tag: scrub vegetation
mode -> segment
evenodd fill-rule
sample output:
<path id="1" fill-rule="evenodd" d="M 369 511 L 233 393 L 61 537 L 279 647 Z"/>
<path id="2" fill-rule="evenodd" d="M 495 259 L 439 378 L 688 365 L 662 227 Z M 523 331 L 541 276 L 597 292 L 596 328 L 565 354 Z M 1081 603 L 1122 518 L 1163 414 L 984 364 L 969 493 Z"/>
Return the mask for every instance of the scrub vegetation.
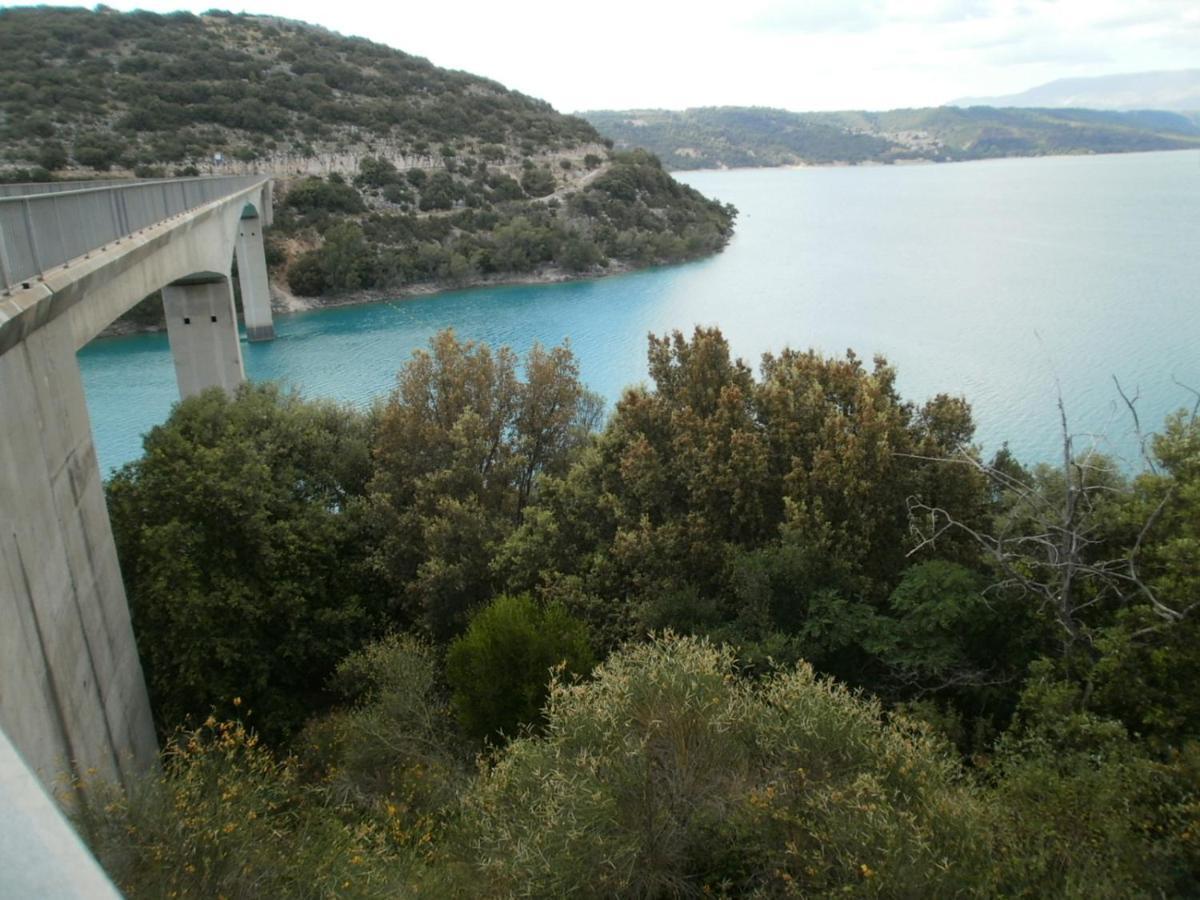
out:
<path id="1" fill-rule="evenodd" d="M 714 328 L 650 338 L 648 384 L 627 389 L 606 420 L 567 347 L 535 348 L 524 359 L 443 333 L 402 366 L 395 391 L 368 412 L 308 401 L 263 384 L 184 400 L 108 488 L 135 629 L 165 747 L 163 773 L 127 791 L 82 784 L 79 826 L 118 884 L 132 896 L 915 896 L 1130 897 L 1194 896 L 1200 889 L 1200 712 L 1193 687 L 1200 667 L 1200 425 L 1193 410 L 1169 417 L 1135 475 L 1065 440 L 1062 465 L 1025 467 L 1006 452 L 980 458 L 967 401 L 942 394 L 918 405 L 900 397 L 888 362 L 786 350 L 746 366 Z"/>

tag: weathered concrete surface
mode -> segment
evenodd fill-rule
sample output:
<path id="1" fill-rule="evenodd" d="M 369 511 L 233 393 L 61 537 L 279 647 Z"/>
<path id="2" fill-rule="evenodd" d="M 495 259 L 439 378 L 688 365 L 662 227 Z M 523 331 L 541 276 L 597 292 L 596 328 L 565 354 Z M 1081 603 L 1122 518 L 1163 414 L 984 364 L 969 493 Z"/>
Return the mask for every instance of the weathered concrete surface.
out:
<path id="1" fill-rule="evenodd" d="M 219 386 L 231 393 L 246 379 L 237 328 L 232 285 L 227 277 L 199 283 L 182 282 L 164 287 L 162 293 L 169 339 L 181 398 L 191 397 L 210 387 Z"/>
<path id="2" fill-rule="evenodd" d="M 7 898 L 36 898 L 43 900 L 118 900 L 120 896 L 53 801 L 1 731 L 0 733 L 0 808 L 5 812 L 0 821 L 0 896 Z"/>
<path id="3" fill-rule="evenodd" d="M 45 784 L 52 784 L 57 775 L 89 773 L 122 782 L 154 765 L 157 749 L 145 686 L 135 645 L 93 443 L 75 351 L 143 297 L 180 280 L 209 282 L 203 291 L 210 321 L 216 308 L 226 311 L 222 334 L 241 361 L 227 277 L 245 204 L 269 205 L 269 183 L 265 183 L 168 219 L 59 268 L 0 299 L 0 727 Z"/>
<path id="4" fill-rule="evenodd" d="M 248 340 L 253 341 L 271 340 L 275 335 L 262 230 L 262 221 L 259 216 L 243 216 L 239 224 L 236 254 L 245 328 Z"/>
<path id="5" fill-rule="evenodd" d="M 69 320 L 57 319 L 38 330 L 0 358 L 0 422 L 5 423 L 4 453 L 0 455 L 0 500 L 3 560 L 0 566 L 0 642 L 0 725 L 48 783 L 60 772 L 80 772 L 93 768 L 115 782 L 153 765 L 157 746 L 107 512 Z"/>

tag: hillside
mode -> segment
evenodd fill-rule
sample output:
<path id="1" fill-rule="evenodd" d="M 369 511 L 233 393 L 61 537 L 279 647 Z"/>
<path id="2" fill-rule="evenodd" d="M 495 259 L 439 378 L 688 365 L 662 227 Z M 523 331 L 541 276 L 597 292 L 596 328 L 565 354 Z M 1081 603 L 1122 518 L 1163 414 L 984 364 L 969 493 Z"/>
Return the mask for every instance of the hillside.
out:
<path id="1" fill-rule="evenodd" d="M 675 182 L 647 153 L 615 154 L 589 123 L 481 77 L 445 69 L 388 47 L 283 19 L 229 13 L 123 14 L 99 6 L 95 11 L 45 8 L 0 10 L 0 180 L 88 177 L 101 172 L 145 177 L 211 173 L 269 172 L 278 176 L 278 219 L 267 251 L 281 295 L 364 296 L 486 281 L 568 277 L 698 257 L 722 249 L 732 232 L 733 210 Z"/>
<path id="2" fill-rule="evenodd" d="M 942 161 L 1053 154 L 1144 151 L 1200 147 L 1200 125 L 1195 118 L 1168 112 L 1109 112 L 1084 110 L 1012 109 L 942 107 L 871 112 L 798 113 L 759 107 L 712 107 L 675 111 L 657 110 L 593 111 L 580 114 L 619 147 L 643 147 L 658 156 L 668 168 L 678 170 L 705 168 L 875 162 L 884 163 L 919 160 Z"/>
<path id="3" fill-rule="evenodd" d="M 1200 69 L 1129 73 L 1092 77 L 1058 79 L 1015 94 L 981 98 L 963 98 L 952 101 L 949 105 L 959 106 L 1032 107 L 1081 108 L 1115 110 L 1151 109 L 1194 112 L 1200 110 Z"/>

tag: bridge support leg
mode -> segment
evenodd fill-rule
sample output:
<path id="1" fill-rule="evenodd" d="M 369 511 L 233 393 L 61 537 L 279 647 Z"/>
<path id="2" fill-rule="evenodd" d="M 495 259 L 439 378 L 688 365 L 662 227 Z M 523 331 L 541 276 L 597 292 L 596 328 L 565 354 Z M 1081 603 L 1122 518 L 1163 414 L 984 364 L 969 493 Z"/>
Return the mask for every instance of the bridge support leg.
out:
<path id="1" fill-rule="evenodd" d="M 187 398 L 216 385 L 231 393 L 244 381 L 245 377 L 231 284 L 227 277 L 216 276 L 210 280 L 190 279 L 164 287 L 162 294 L 169 339 L 181 398 Z"/>
<path id="2" fill-rule="evenodd" d="M 236 246 L 236 255 L 244 318 L 248 341 L 272 340 L 275 336 L 271 306 L 261 218 L 255 216 L 242 218 L 239 225 L 239 234 Z"/>
<path id="3" fill-rule="evenodd" d="M 0 421 L 5 423 L 4 449 L 0 454 L 0 725 L 48 786 L 62 773 L 84 775 L 89 772 L 116 783 L 154 766 L 158 749 L 107 510 L 69 321 L 65 317 L 49 322 L 0 356 Z"/>

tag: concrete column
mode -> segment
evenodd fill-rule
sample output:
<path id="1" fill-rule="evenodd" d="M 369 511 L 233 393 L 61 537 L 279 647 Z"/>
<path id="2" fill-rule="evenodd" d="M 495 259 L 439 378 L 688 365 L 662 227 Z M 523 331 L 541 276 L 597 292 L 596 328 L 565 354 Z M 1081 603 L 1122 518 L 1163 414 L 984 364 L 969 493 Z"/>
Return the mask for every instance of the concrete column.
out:
<path id="1" fill-rule="evenodd" d="M 206 280 L 185 280 L 165 287 L 162 292 L 169 342 L 172 352 L 181 399 L 188 398 L 210 387 L 219 386 L 232 393 L 245 379 L 231 284 L 227 277 L 216 276 Z"/>
<path id="2" fill-rule="evenodd" d="M 236 255 L 244 319 L 248 341 L 272 340 L 275 335 L 274 331 L 261 219 L 257 216 L 241 218 L 236 249 Z"/>
<path id="3" fill-rule="evenodd" d="M 109 520 L 69 321 L 64 316 L 48 323 L 0 355 L 0 422 L 5 423 L 4 447 L 0 455 L 0 724 L 25 759 L 34 763 L 43 782 L 51 786 L 59 774 L 96 775 L 115 782 L 155 766 L 157 745 Z"/>

